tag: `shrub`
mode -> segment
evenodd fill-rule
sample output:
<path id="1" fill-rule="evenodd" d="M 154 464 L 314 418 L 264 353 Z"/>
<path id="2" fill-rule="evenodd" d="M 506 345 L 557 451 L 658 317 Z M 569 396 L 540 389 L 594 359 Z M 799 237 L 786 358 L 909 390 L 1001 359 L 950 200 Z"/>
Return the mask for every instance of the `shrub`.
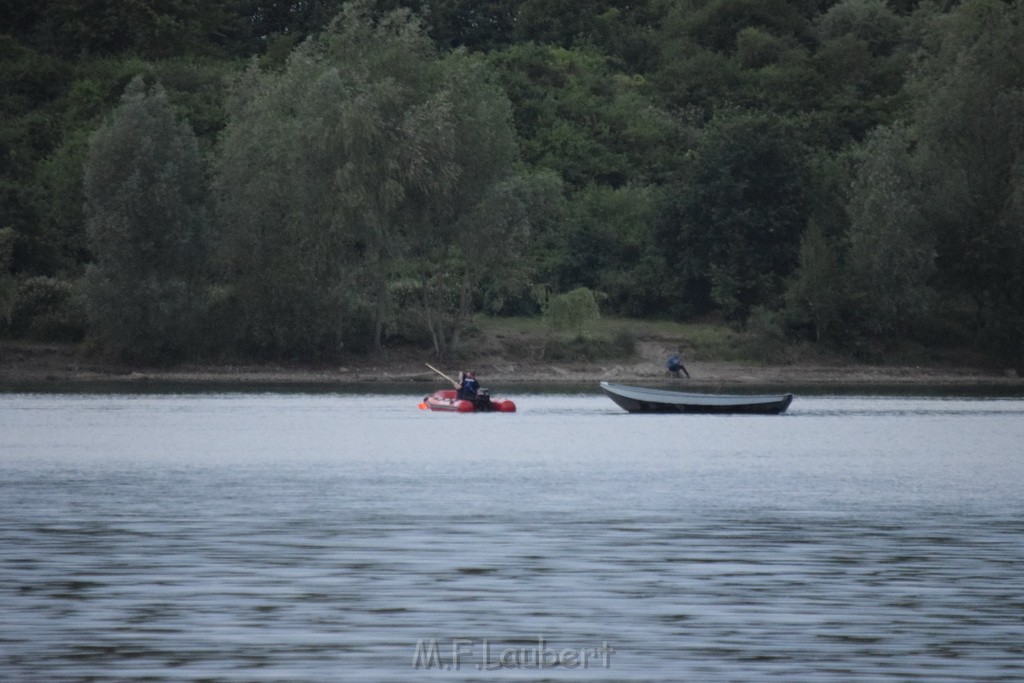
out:
<path id="1" fill-rule="evenodd" d="M 547 302 L 544 314 L 552 331 L 571 331 L 581 336 L 589 324 L 600 318 L 599 308 L 594 294 L 589 288 L 581 287 L 569 292 L 551 297 Z"/>

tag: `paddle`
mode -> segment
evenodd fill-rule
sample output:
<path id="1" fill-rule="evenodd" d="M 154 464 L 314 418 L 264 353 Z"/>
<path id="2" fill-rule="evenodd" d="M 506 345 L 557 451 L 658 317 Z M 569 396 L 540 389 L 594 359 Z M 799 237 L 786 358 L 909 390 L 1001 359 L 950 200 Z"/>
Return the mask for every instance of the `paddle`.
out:
<path id="1" fill-rule="evenodd" d="M 460 386 L 459 383 L 454 380 L 439 370 L 428 363 L 425 363 L 426 366 L 449 381 L 457 390 Z"/>

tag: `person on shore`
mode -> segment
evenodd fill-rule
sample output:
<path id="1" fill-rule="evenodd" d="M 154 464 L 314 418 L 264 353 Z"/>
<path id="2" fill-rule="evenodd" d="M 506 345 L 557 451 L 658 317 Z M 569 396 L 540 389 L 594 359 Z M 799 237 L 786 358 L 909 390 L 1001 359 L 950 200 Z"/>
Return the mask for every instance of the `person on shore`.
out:
<path id="1" fill-rule="evenodd" d="M 669 374 L 676 378 L 680 378 L 680 372 L 684 373 L 689 380 L 690 377 L 686 369 L 682 364 L 679 353 L 675 351 L 668 359 L 666 364 Z"/>
<path id="2" fill-rule="evenodd" d="M 463 400 L 475 401 L 479 391 L 479 384 L 473 371 L 460 371 L 459 376 L 459 385 L 457 389 L 457 398 Z"/>

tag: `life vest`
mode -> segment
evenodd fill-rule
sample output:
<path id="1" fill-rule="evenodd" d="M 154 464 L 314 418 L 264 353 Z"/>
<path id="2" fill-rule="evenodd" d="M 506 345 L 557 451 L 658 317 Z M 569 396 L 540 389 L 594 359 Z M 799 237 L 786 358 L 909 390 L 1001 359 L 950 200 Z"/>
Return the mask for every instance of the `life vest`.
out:
<path id="1" fill-rule="evenodd" d="M 479 383 L 475 378 L 467 377 L 463 379 L 460 389 L 460 395 L 462 399 L 471 400 L 476 398 L 479 388 Z"/>

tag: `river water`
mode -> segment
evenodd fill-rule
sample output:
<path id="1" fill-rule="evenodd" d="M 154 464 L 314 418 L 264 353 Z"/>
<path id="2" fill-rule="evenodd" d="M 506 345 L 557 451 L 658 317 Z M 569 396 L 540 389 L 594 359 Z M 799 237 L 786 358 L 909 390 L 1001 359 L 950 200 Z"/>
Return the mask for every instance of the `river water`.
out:
<path id="1" fill-rule="evenodd" d="M 516 394 L 517 414 L 452 415 L 416 410 L 422 394 L 240 393 L 206 394 L 0 394 L 0 681 L 398 681 L 431 680 L 1024 681 L 1024 399 L 799 396 L 783 416 L 628 415 L 595 391 L 582 394 Z"/>

